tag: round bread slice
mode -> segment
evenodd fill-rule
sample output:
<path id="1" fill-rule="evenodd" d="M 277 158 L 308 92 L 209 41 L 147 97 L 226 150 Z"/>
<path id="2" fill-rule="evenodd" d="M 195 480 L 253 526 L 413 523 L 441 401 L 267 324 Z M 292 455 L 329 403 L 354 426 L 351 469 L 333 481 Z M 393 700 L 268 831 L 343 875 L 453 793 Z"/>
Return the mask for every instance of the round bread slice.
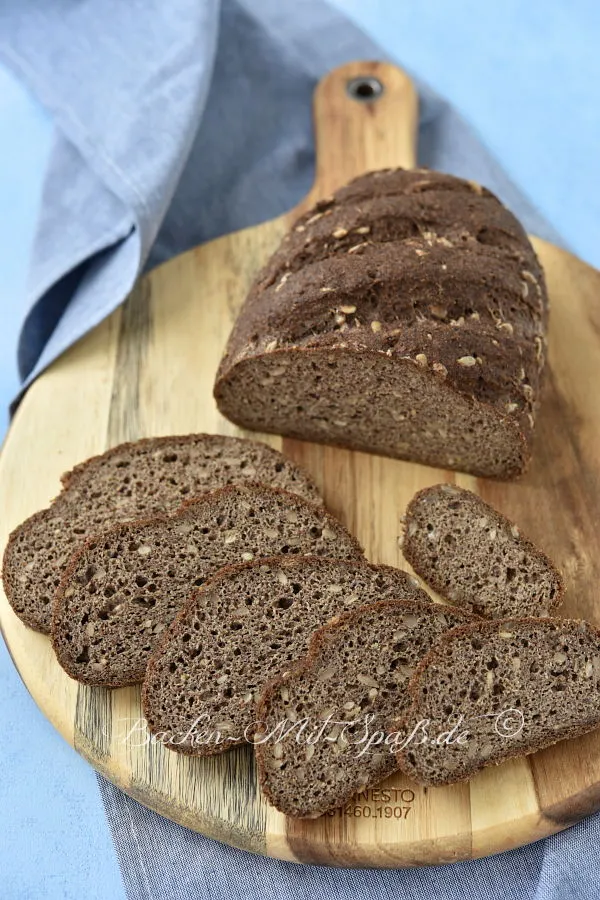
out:
<path id="1" fill-rule="evenodd" d="M 419 491 L 409 504 L 404 519 L 403 555 L 420 577 L 448 602 L 470 609 L 480 615 L 499 618 L 509 616 L 543 616 L 556 609 L 562 600 L 563 584 L 560 574 L 547 556 L 522 534 L 517 526 L 472 492 L 449 484 L 440 484 Z"/>
<path id="2" fill-rule="evenodd" d="M 189 502 L 171 517 L 161 517 L 120 525 L 89 540 L 72 558 L 57 594 L 53 620 L 53 644 L 59 662 L 69 675 L 83 683 L 117 687 L 142 681 L 148 660 L 162 632 L 167 628 L 194 589 L 224 566 L 275 554 L 310 555 L 338 558 L 359 558 L 363 555 L 359 544 L 340 523 L 319 506 L 307 502 L 288 492 L 257 485 L 243 487 L 229 486 Z"/>
<path id="3" fill-rule="evenodd" d="M 420 783 L 438 785 L 467 780 L 484 767 L 535 752 L 563 740 L 589 732 L 600 725 L 600 631 L 587 621 L 541 618 L 525 618 L 479 622 L 450 630 L 422 660 L 409 686 L 412 707 L 391 726 L 399 730 L 403 744 L 397 756 L 398 764 L 406 774 Z"/>
<path id="4" fill-rule="evenodd" d="M 430 601 L 413 577 L 398 569 L 330 559 L 277 557 L 220 572 L 197 593 L 181 612 L 154 653 L 147 670 L 143 691 L 143 706 L 148 725 L 171 749 L 204 756 L 222 752 L 237 743 L 253 738 L 255 722 L 255 700 L 268 679 L 280 674 L 305 653 L 312 633 L 334 615 L 355 605 L 387 597 Z"/>
<path id="5" fill-rule="evenodd" d="M 226 485 L 258 482 L 288 490 L 312 502 L 320 502 L 318 490 L 307 474 L 280 453 L 260 442 L 219 435 L 194 434 L 143 439 L 115 447 L 78 465 L 62 477 L 63 490 L 48 508 L 34 514 L 12 532 L 4 556 L 2 576 L 7 597 L 17 615 L 30 627 L 45 633 L 50 631 L 53 599 L 68 560 L 75 549 L 88 537 L 117 523 L 175 511 L 186 500 Z"/>
<path id="6" fill-rule="evenodd" d="M 385 600 L 364 606 L 334 618 L 313 636 L 305 659 L 265 688 L 257 708 L 260 732 L 255 746 L 260 784 L 269 801 L 284 814 L 296 817 L 316 817 L 347 802 L 354 794 L 378 783 L 398 768 L 393 745 L 389 745 L 388 725 L 393 715 L 409 706 L 408 682 L 418 663 L 432 645 L 447 629 L 473 619 L 463 611 L 429 602 L 407 602 L 399 597 L 395 600 Z"/>

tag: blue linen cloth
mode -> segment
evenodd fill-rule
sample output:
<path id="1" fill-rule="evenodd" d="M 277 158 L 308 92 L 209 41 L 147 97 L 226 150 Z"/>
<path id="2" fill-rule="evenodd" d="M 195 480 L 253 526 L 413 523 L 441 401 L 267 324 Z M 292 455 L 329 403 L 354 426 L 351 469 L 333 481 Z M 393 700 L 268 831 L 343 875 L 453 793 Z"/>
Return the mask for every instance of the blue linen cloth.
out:
<path id="1" fill-rule="evenodd" d="M 382 58 L 382 52 L 348 21 L 317 0 L 292 4 L 274 0 L 130 0 L 126 4 L 115 0 L 5 0 L 0 7 L 0 55 L 53 115 L 54 137 L 31 268 L 27 307 L 19 343 L 19 368 L 26 387 L 56 356 L 120 304 L 141 271 L 210 238 L 275 216 L 295 204 L 310 187 L 314 165 L 310 98 L 317 80 L 331 68 L 351 59 Z M 593 850 L 600 836 L 600 816 L 592 817 L 570 831 L 524 849 L 481 861 L 411 871 L 331 870 L 260 859 L 193 834 L 143 808 L 97 776 L 129 898 L 262 896 L 271 893 L 284 897 L 381 897 L 434 898 L 503 896 L 544 900 L 595 897 L 598 868 Z M 476 179 L 491 187 L 533 232 L 560 244 L 560 239 L 507 178 L 458 114 L 424 85 L 418 84 L 420 99 L 419 163 Z"/>

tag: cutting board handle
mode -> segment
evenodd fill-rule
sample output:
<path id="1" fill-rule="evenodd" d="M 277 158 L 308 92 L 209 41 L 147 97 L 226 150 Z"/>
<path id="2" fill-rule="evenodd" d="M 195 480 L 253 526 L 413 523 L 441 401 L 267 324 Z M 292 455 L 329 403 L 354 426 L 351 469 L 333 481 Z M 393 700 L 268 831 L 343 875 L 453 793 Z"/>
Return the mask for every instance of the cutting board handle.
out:
<path id="1" fill-rule="evenodd" d="M 334 69 L 323 78 L 317 87 L 314 100 L 314 115 L 317 164 L 315 182 L 308 198 L 311 202 L 328 195 L 353 177 L 371 169 L 398 166 L 415 167 L 418 120 L 418 98 L 416 90 L 409 76 L 396 66 L 383 62 L 356 61 Z"/>

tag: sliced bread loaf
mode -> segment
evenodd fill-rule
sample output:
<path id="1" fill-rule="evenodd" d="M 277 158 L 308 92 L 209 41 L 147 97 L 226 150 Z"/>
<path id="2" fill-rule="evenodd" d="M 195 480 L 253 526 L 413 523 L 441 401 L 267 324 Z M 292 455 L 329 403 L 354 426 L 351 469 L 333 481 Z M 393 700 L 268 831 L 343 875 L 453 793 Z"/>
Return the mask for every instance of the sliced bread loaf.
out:
<path id="1" fill-rule="evenodd" d="M 278 452 L 259 442 L 218 435 L 195 434 L 145 439 L 120 445 L 77 466 L 62 477 L 63 490 L 49 507 L 33 515 L 12 532 L 5 552 L 2 572 L 5 591 L 15 612 L 30 627 L 43 632 L 50 631 L 53 598 L 70 555 L 87 537 L 116 523 L 174 511 L 187 499 L 232 483 L 260 482 L 288 490 L 314 502 L 320 502 L 318 491 L 309 476 Z"/>
<path id="2" fill-rule="evenodd" d="M 399 729 L 405 744 L 398 754 L 398 764 L 412 778 L 424 784 L 445 784 L 468 779 L 481 768 L 517 756 L 529 754 L 564 739 L 579 736 L 600 726 L 600 631 L 585 621 L 529 618 L 482 622 L 456 628 L 441 638 L 422 661 L 409 686 L 414 705 L 392 726 Z"/>
<path id="3" fill-rule="evenodd" d="M 342 525 L 319 506 L 307 502 L 290 493 L 257 485 L 243 487 L 229 486 L 189 502 L 171 517 L 162 517 L 120 525 L 89 540 L 71 559 L 56 597 L 53 621 L 53 642 L 59 663 L 72 677 L 84 683 L 116 687 L 142 681 L 148 659 L 159 638 L 194 589 L 223 566 L 276 554 L 311 555 L 339 558 L 361 558 L 361 547 Z"/>
<path id="4" fill-rule="evenodd" d="M 408 506 L 404 521 L 403 554 L 416 572 L 445 599 L 454 604 L 471 609 L 480 615 L 493 617 L 546 615 L 561 603 L 563 591 L 562 577 L 546 555 L 520 533 L 518 527 L 472 492 L 446 483 L 424 489 L 417 493 Z"/>
<path id="5" fill-rule="evenodd" d="M 361 603 L 384 598 L 430 600 L 409 574 L 390 567 L 327 559 L 280 557 L 221 571 L 188 602 L 154 652 L 148 667 L 143 689 L 143 709 L 151 732 L 160 733 L 170 748 L 199 755 L 219 753 L 253 735 L 255 720 L 255 700 L 268 680 L 280 674 L 306 652 L 311 633 L 337 613 Z"/>
<path id="6" fill-rule="evenodd" d="M 398 598 L 361 607 L 333 619 L 313 636 L 306 658 L 290 671 L 267 685 L 256 708 L 261 732 L 255 744 L 260 784 L 270 802 L 287 815 L 299 817 L 315 817 L 343 804 L 356 793 L 379 782 L 399 767 L 392 747 L 386 743 L 388 724 L 397 711 L 409 707 L 408 682 L 416 666 L 432 645 L 447 629 L 473 619 L 466 612 L 428 602 L 405 602 Z"/>
<path id="7" fill-rule="evenodd" d="M 383 171 L 361 177 L 302 217 L 257 278 L 231 334 L 215 383 L 215 398 L 224 415 L 243 426 L 500 478 L 516 477 L 528 463 L 544 363 L 547 300 L 542 271 L 522 227 L 494 196 L 477 185 L 434 172 Z"/>

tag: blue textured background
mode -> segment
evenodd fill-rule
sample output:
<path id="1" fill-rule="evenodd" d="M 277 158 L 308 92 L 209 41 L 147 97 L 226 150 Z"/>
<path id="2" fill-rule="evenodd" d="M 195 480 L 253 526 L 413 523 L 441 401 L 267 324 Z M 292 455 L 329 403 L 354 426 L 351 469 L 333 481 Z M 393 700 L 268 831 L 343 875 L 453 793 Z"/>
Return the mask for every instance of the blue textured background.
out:
<path id="1" fill-rule="evenodd" d="M 471 121 L 511 175 L 582 257 L 600 267 L 600 195 L 597 174 L 597 150 L 600 143 L 600 108 L 596 99 L 600 77 L 600 5 L 594 0 L 528 0 L 505 0 L 501 5 L 472 0 L 335 0 L 335 5 L 352 16 L 391 55 L 450 99 Z M 0 754 L 0 897 L 4 900 L 27 900 L 31 898 L 88 898 L 94 900 L 119 900 L 124 894 L 92 771 L 54 732 L 27 695 L 2 644 L 0 648 L 0 695 L 2 699 Z M 26 269 L 50 138 L 48 119 L 6 72 L 0 70 L 0 339 L 0 434 L 6 426 L 5 407 L 16 389 L 15 343 L 25 285 Z"/>

